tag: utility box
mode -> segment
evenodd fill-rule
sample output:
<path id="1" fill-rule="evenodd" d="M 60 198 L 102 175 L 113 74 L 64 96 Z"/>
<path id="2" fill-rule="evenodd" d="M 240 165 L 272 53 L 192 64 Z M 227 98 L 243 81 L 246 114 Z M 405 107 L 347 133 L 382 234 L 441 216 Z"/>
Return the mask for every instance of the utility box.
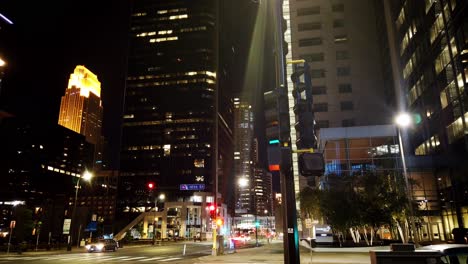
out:
<path id="1" fill-rule="evenodd" d="M 382 250 L 370 251 L 371 264 L 392 264 L 396 263 L 403 264 L 437 264 L 442 256 L 442 253 L 439 251 L 425 250 L 416 251 L 413 244 L 391 244 L 390 246 L 391 250 Z"/>

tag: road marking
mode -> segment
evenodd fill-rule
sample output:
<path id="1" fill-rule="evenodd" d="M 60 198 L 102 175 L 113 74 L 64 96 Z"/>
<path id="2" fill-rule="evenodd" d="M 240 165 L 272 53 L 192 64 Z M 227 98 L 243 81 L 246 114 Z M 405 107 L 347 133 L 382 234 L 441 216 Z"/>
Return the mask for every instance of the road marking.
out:
<path id="1" fill-rule="evenodd" d="M 130 258 L 122 258 L 121 260 L 125 261 L 134 260 L 146 258 L 147 257 L 132 257 Z"/>
<path id="2" fill-rule="evenodd" d="M 151 258 L 139 260 L 137 261 L 148 261 L 162 259 L 165 257 L 154 257 L 152 258 Z"/>
<path id="3" fill-rule="evenodd" d="M 165 262 L 174 260 L 183 259 L 181 258 L 170 258 L 168 259 L 160 260 L 161 262 Z"/>

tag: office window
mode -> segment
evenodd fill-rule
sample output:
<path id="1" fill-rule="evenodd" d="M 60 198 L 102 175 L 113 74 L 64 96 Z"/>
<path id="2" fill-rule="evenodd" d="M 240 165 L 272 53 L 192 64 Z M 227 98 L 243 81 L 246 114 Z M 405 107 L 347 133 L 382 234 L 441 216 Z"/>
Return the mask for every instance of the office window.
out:
<path id="1" fill-rule="evenodd" d="M 332 11 L 335 12 L 344 12 L 344 4 L 342 3 L 338 3 L 340 4 L 333 4 L 332 7 Z"/>
<path id="2" fill-rule="evenodd" d="M 346 50 L 342 50 L 340 51 L 336 51 L 336 60 L 344 60 L 349 59 L 349 52 Z"/>
<path id="3" fill-rule="evenodd" d="M 348 40 L 347 35 L 336 35 L 334 38 L 335 45 L 336 44 L 342 44 L 347 42 Z"/>
<path id="4" fill-rule="evenodd" d="M 339 84 L 338 89 L 339 87 L 339 93 L 350 93 L 352 92 L 352 88 L 351 84 Z"/>
<path id="5" fill-rule="evenodd" d="M 321 78 L 325 77 L 325 70 L 323 69 L 313 69 L 310 71 L 310 75 L 312 79 L 317 78 Z"/>
<path id="6" fill-rule="evenodd" d="M 317 120 L 316 123 L 316 128 L 328 128 L 329 126 L 329 121 L 327 120 Z"/>
<path id="7" fill-rule="evenodd" d="M 321 29 L 322 24 L 319 22 L 311 22 L 309 23 L 302 23 L 298 24 L 298 31 L 304 31 L 317 30 Z"/>
<path id="8" fill-rule="evenodd" d="M 354 126 L 355 124 L 355 123 L 354 119 L 344 119 L 346 120 L 342 120 L 342 125 L 343 127 L 347 127 Z"/>
<path id="9" fill-rule="evenodd" d="M 324 53 L 313 53 L 309 54 L 305 54 L 300 56 L 301 59 L 303 59 L 308 62 L 312 62 L 323 61 L 324 59 Z"/>
<path id="10" fill-rule="evenodd" d="M 353 108 L 353 102 L 351 101 L 344 101 L 340 103 L 341 109 L 341 111 L 346 111 L 353 110 L 354 106 Z"/>
<path id="11" fill-rule="evenodd" d="M 300 39 L 299 42 L 299 47 L 312 46 L 321 45 L 322 43 L 322 38 L 310 38 L 306 39 Z"/>
<path id="12" fill-rule="evenodd" d="M 337 70 L 337 76 L 349 76 L 350 74 L 350 68 L 348 67 L 338 67 Z"/>
<path id="13" fill-rule="evenodd" d="M 320 14 L 320 6 L 313 6 L 315 7 L 299 8 L 297 11 L 297 16 L 302 16 L 311 15 Z"/>
<path id="14" fill-rule="evenodd" d="M 319 95 L 326 94 L 327 92 L 326 86 L 312 86 L 312 95 Z"/>
<path id="15" fill-rule="evenodd" d="M 318 104 L 313 104 L 313 110 L 316 112 L 328 112 L 328 103 L 316 103 Z"/>
<path id="16" fill-rule="evenodd" d="M 344 20 L 342 19 L 337 19 L 333 21 L 333 27 L 335 28 L 344 27 Z"/>

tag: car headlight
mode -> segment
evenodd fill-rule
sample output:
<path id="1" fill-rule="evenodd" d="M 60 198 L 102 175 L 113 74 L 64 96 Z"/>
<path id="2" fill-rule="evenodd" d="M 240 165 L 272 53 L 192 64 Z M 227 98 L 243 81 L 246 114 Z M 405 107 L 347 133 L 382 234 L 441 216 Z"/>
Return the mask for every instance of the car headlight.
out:
<path id="1" fill-rule="evenodd" d="M 89 250 L 91 247 L 91 245 L 86 245 L 85 248 Z"/>
<path id="2" fill-rule="evenodd" d="M 100 243 L 96 245 L 96 247 L 98 250 L 102 250 L 100 249 L 104 248 L 104 244 Z"/>

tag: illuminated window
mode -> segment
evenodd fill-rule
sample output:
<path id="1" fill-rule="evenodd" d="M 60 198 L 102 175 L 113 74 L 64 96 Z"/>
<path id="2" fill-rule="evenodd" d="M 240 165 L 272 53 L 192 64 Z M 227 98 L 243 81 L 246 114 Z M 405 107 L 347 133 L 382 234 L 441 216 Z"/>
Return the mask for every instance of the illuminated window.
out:
<path id="1" fill-rule="evenodd" d="M 197 168 L 204 168 L 205 166 L 205 164 L 204 159 L 195 159 L 194 162 L 194 166 Z"/>
<path id="2" fill-rule="evenodd" d="M 334 37 L 334 43 L 337 44 L 342 44 L 347 42 L 348 40 L 347 36 L 345 35 L 338 35 Z"/>
<path id="3" fill-rule="evenodd" d="M 463 118 L 465 119 L 465 123 L 468 123 L 468 112 L 467 112 L 463 115 L 465 116 L 460 117 L 457 119 L 446 128 L 449 141 L 449 143 L 452 143 L 463 136 L 464 134 L 468 134 L 468 128 L 464 128 L 463 125 Z"/>
<path id="4" fill-rule="evenodd" d="M 415 149 L 415 155 L 427 155 L 435 151 L 436 148 L 440 145 L 440 141 L 438 135 L 434 135 L 429 139 L 425 141 Z"/>
<path id="5" fill-rule="evenodd" d="M 405 19 L 405 8 L 403 5 L 403 7 L 400 11 L 399 15 L 396 22 L 397 28 L 400 28 L 403 23 L 404 23 Z"/>
<path id="6" fill-rule="evenodd" d="M 171 153 L 171 145 L 169 144 L 167 144 L 163 146 L 164 154 L 164 156 L 169 156 Z"/>

